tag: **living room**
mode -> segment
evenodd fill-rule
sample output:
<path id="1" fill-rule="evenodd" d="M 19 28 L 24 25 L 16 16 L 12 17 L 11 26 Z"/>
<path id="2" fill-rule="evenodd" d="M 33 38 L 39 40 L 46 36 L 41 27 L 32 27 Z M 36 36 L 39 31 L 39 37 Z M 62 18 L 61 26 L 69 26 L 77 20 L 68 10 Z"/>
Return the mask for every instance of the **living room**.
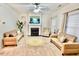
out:
<path id="1" fill-rule="evenodd" d="M 79 54 L 79 47 L 78 26 L 79 28 L 78 24 L 79 9 L 79 4 L 77 3 L 1 3 L 0 6 L 0 55 L 3 56 L 15 56 L 19 55 L 26 56 L 56 56 L 73 55 L 78 56 Z M 75 20 L 77 21 L 74 21 Z M 66 41 L 68 42 L 65 42 Z"/>

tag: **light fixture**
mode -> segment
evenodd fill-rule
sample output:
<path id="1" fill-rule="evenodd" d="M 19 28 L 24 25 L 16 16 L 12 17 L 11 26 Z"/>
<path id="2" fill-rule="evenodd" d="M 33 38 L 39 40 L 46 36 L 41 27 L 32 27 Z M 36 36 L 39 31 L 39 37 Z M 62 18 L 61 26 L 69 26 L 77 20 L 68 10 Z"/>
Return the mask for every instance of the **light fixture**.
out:
<path id="1" fill-rule="evenodd" d="M 40 11 L 39 4 L 41 3 L 34 3 L 35 10 L 34 8 L 33 12 L 35 13 L 39 13 Z"/>
<path id="2" fill-rule="evenodd" d="M 36 10 L 35 8 L 33 12 L 35 13 L 39 13 L 40 12 L 40 8 L 37 8 Z"/>

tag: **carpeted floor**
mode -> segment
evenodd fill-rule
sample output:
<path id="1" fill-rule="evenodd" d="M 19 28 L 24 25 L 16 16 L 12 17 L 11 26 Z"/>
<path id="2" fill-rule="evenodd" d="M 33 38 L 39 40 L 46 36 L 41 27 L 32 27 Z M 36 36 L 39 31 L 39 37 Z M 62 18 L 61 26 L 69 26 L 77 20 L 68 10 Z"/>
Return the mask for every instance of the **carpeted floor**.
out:
<path id="1" fill-rule="evenodd" d="M 50 43 L 50 39 L 49 38 L 41 37 L 23 37 L 18 43 L 17 41 L 17 46 L 12 46 L 14 47 L 10 46 L 12 47 L 5 47 L 1 49 L 0 50 L 0 55 L 3 56 L 61 56 L 61 54 L 58 48 L 57 47 L 56 48 L 54 44 Z M 45 41 L 47 43 L 42 46 L 38 46 L 36 47 L 32 46 L 28 46 L 27 42 L 28 44 L 27 40 L 31 39 L 35 39 L 34 38 L 39 40 L 40 39 L 41 39 Z"/>

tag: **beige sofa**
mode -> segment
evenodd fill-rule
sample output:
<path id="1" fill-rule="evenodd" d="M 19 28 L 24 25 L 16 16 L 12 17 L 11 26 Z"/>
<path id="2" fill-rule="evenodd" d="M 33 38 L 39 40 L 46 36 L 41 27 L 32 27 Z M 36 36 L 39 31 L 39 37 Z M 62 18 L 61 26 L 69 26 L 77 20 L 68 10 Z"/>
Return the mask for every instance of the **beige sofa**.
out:
<path id="1" fill-rule="evenodd" d="M 20 40 L 23 35 L 22 33 L 19 34 L 18 35 L 16 30 L 11 30 L 13 31 L 6 32 L 2 35 L 4 36 L 3 39 L 3 46 L 16 46 L 18 41 Z"/>
<path id="2" fill-rule="evenodd" d="M 64 43 L 60 42 L 59 38 L 52 38 L 51 36 L 51 42 L 59 49 L 60 49 L 62 55 L 67 55 L 72 54 L 70 55 L 75 54 L 79 54 L 79 43 L 74 42 L 76 41 L 76 37 L 72 35 L 67 34 L 65 35 L 66 39 L 66 42 L 62 42 Z"/>
<path id="3" fill-rule="evenodd" d="M 4 48 L 6 46 L 16 46 L 17 44 L 17 42 L 16 37 L 5 37 L 3 40 L 3 44 Z"/>

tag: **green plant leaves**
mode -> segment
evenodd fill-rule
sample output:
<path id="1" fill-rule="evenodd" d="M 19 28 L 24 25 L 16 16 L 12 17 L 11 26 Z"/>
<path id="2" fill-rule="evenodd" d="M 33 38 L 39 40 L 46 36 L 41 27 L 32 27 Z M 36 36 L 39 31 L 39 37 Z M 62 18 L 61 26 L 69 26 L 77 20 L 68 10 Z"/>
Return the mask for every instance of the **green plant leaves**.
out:
<path id="1" fill-rule="evenodd" d="M 23 24 L 24 23 L 18 20 L 17 22 L 17 26 L 20 31 L 21 32 L 22 32 Z"/>

